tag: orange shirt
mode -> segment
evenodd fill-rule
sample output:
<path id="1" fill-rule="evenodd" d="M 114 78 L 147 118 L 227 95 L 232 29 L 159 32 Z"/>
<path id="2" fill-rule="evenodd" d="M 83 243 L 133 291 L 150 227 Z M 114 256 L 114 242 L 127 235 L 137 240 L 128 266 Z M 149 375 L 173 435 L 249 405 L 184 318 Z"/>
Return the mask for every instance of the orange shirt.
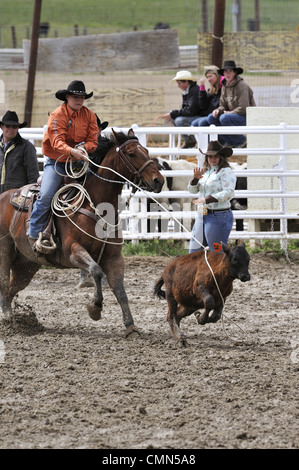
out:
<path id="1" fill-rule="evenodd" d="M 85 142 L 84 146 L 87 153 L 92 153 L 97 148 L 97 136 L 98 130 L 96 116 L 94 112 L 84 106 L 77 112 L 74 112 L 65 102 L 52 112 L 48 120 L 47 129 L 43 139 L 42 147 L 42 151 L 44 155 L 52 159 L 58 160 L 64 163 L 70 155 L 71 149 L 81 142 Z"/>

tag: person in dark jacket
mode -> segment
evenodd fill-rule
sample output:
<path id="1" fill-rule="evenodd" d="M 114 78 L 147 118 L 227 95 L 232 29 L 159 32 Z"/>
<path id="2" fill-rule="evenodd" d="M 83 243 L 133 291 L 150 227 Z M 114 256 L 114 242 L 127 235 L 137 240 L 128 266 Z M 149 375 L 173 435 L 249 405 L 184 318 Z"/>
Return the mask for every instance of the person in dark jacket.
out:
<path id="1" fill-rule="evenodd" d="M 177 127 L 191 126 L 191 122 L 203 115 L 198 101 L 199 87 L 191 72 L 187 71 L 179 71 L 176 75 L 169 83 L 176 81 L 179 88 L 183 91 L 182 100 L 182 108 L 175 110 L 173 110 L 166 114 L 161 116 L 163 118 L 173 123 Z M 192 135 L 182 135 L 184 142 L 182 148 L 193 148 L 196 144 L 196 138 Z"/>
<path id="2" fill-rule="evenodd" d="M 25 127 L 27 124 L 26 122 L 20 123 L 17 114 L 13 111 L 8 110 L 5 114 L 0 122 L 0 126 L 2 130 L 2 135 L 0 139 L 0 193 L 10 189 L 19 188 L 27 184 L 35 183 L 39 176 L 38 162 L 36 155 L 36 150 L 34 146 L 29 140 L 22 138 L 18 131 L 21 128 Z"/>

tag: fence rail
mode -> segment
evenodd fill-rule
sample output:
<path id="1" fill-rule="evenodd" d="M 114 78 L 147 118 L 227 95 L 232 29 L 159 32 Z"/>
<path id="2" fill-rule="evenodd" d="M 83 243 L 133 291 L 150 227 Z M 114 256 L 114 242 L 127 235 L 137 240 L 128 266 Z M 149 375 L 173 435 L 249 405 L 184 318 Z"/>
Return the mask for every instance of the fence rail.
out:
<path id="1" fill-rule="evenodd" d="M 221 127 L 221 134 L 271 134 L 280 137 L 278 146 L 271 148 L 256 148 L 234 149 L 234 155 L 279 155 L 279 161 L 274 168 L 235 170 L 236 177 L 243 176 L 257 178 L 275 177 L 279 178 L 279 189 L 247 190 L 237 190 L 235 194 L 237 198 L 280 198 L 280 210 L 233 211 L 234 219 L 257 220 L 280 220 L 280 230 L 260 231 L 248 231 L 248 227 L 243 231 L 232 230 L 230 239 L 279 239 L 282 246 L 286 246 L 286 240 L 299 239 L 299 233 L 289 231 L 287 222 L 299 220 L 299 191 L 291 191 L 287 189 L 287 177 L 299 177 L 299 169 L 287 169 L 287 158 L 292 155 L 299 155 L 299 148 L 289 148 L 287 144 L 287 135 L 299 134 L 299 126 L 288 126 L 282 123 L 278 126 L 262 126 L 256 127 L 250 126 L 234 128 L 228 127 Z M 182 210 L 170 212 L 159 211 L 147 212 L 147 199 L 153 196 L 156 201 L 167 198 L 178 198 L 182 201 L 186 200 L 190 202 L 191 198 L 196 198 L 196 195 L 191 195 L 187 190 L 177 191 L 166 191 L 156 194 L 138 191 L 133 195 L 129 189 L 123 188 L 122 197 L 128 201 L 128 208 L 122 212 L 120 216 L 123 221 L 123 235 L 126 240 L 166 239 L 189 240 L 191 235 L 190 231 L 176 223 L 177 230 L 174 232 L 174 220 L 183 221 L 189 228 L 197 216 L 197 211 L 187 210 L 183 205 Z M 181 157 L 194 157 L 201 166 L 203 157 L 199 149 L 206 150 L 209 139 L 217 139 L 219 128 L 213 126 L 200 128 L 192 128 L 192 132 L 196 137 L 199 148 L 187 149 L 181 149 L 181 135 L 186 133 L 186 127 L 140 127 L 134 123 L 133 129 L 142 144 L 147 146 L 150 156 L 168 157 L 171 161 Z M 43 164 L 45 160 L 41 149 L 41 143 L 45 129 L 45 128 L 25 128 L 20 130 L 21 135 L 31 140 L 37 149 L 39 163 Z M 156 218 L 168 221 L 167 231 L 161 232 L 148 232 L 148 226 L 147 221 Z M 149 136 L 167 136 L 168 142 L 167 146 L 147 145 Z M 180 171 L 172 170 L 160 172 L 165 176 L 181 177 L 186 176 L 192 177 L 192 171 Z M 288 212 L 287 207 L 288 198 L 298 198 L 298 211 Z M 108 136 L 111 132 L 111 128 L 107 128 L 102 133 Z M 122 128 L 125 133 L 129 128 Z"/>
<path id="2" fill-rule="evenodd" d="M 5 49 L 0 49 L 0 69 L 24 69 L 24 52 L 23 48 L 9 48 Z M 191 45 L 189 46 L 179 46 L 180 60 L 180 67 L 182 68 L 197 67 L 197 45 Z"/>

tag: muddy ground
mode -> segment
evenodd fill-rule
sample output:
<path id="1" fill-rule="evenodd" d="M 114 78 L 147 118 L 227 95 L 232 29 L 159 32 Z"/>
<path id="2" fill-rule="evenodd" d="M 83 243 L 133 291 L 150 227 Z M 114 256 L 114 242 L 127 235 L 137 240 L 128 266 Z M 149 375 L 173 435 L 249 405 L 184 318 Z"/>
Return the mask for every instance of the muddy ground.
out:
<path id="1" fill-rule="evenodd" d="M 234 289 L 225 306 L 223 322 L 200 327 L 193 316 L 183 320 L 182 327 L 187 335 L 189 346 L 185 349 L 177 347 L 166 321 L 166 302 L 152 297 L 153 286 L 169 259 L 165 257 L 126 257 L 126 286 L 135 322 L 143 335 L 134 341 L 125 339 L 120 309 L 108 287 L 104 288 L 105 306 L 101 321 L 95 322 L 89 318 L 85 307 L 87 298 L 92 296 L 93 288 L 77 289 L 79 274 L 76 270 L 63 270 L 42 269 L 24 291 L 20 293 L 15 304 L 15 322 L 11 325 L 2 322 L 0 326 L 0 419 L 1 425 L 0 448 L 19 449 L 79 449 L 282 449 L 299 447 L 299 402 L 298 389 L 299 367 L 299 305 L 298 284 L 299 264 L 273 260 L 273 256 L 253 255 L 251 263 L 251 281 L 244 284 L 235 280 Z"/>

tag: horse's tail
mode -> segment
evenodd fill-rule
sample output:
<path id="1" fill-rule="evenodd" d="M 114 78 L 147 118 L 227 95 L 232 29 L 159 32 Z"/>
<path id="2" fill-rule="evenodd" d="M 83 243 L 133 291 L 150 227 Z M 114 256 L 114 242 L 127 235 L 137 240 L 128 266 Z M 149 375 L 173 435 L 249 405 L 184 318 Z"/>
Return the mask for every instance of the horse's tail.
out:
<path id="1" fill-rule="evenodd" d="M 154 295 L 161 299 L 165 299 L 165 291 L 161 289 L 162 285 L 163 287 L 164 281 L 162 277 L 156 282 L 154 289 Z"/>

